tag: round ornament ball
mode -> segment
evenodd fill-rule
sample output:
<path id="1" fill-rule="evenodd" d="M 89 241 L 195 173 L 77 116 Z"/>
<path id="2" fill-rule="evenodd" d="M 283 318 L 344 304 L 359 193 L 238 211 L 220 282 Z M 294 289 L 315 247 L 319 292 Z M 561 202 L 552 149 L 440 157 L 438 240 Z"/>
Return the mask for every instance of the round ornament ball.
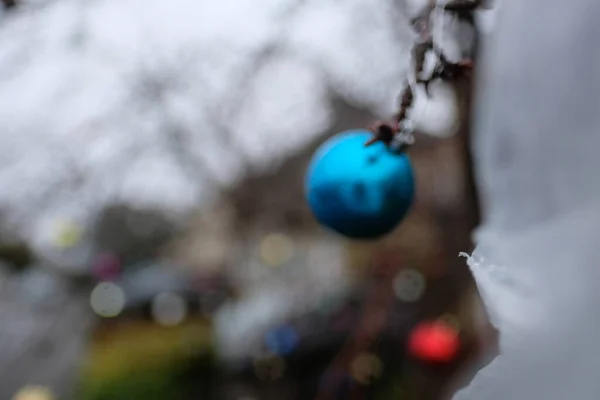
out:
<path id="1" fill-rule="evenodd" d="M 460 344 L 458 333 L 454 327 L 446 323 L 439 321 L 433 322 L 422 322 L 413 329 L 409 337 L 408 346 L 410 353 L 416 358 L 422 361 L 433 363 L 444 363 L 452 361 L 457 355 Z"/>
<path id="2" fill-rule="evenodd" d="M 365 143 L 373 136 L 368 130 L 353 130 L 343 132 L 331 138 L 319 147 L 311 160 L 305 179 L 305 197 L 314 216 L 319 223 L 332 230 L 353 239 L 376 239 L 392 231 L 405 217 L 413 202 L 415 194 L 414 172 L 407 154 L 396 152 L 380 141 L 365 148 Z"/>

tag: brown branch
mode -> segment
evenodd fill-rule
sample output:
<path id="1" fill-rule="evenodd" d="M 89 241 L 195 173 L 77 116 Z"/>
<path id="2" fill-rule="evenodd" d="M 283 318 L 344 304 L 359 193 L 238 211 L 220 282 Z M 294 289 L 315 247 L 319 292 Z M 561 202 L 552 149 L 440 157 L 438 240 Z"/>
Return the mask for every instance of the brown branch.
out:
<path id="1" fill-rule="evenodd" d="M 429 95 L 429 84 L 436 80 L 455 81 L 468 75 L 473 66 L 470 60 L 455 62 L 448 61 L 442 51 L 435 48 L 430 25 L 432 13 L 436 8 L 436 0 L 430 0 L 427 5 L 411 22 L 413 28 L 419 36 L 412 49 L 414 73 L 418 84 L 423 84 L 427 95 Z M 414 93 L 407 80 L 400 95 L 400 105 L 393 122 L 378 122 L 372 128 L 373 137 L 364 144 L 369 146 L 377 142 L 382 142 L 389 146 L 398 132 L 402 122 L 406 120 L 408 112 L 414 101 Z M 458 18 L 465 19 L 474 25 L 473 12 L 484 5 L 484 0 L 454 0 L 442 6 L 444 11 L 455 14 Z M 431 75 L 427 78 L 421 78 L 424 69 L 426 56 L 429 51 L 435 51 L 438 57 L 438 61 Z"/>
<path id="2" fill-rule="evenodd" d="M 387 145 L 390 145 L 398 130 L 397 125 L 406 118 L 408 110 L 414 101 L 414 94 L 408 82 L 405 82 L 405 87 L 400 96 L 400 108 L 396 116 L 394 124 L 383 122 L 378 122 L 371 130 L 373 133 L 373 137 L 365 143 L 365 146 L 369 146 L 380 141 Z"/>
<path id="3" fill-rule="evenodd" d="M 415 73 L 419 74 L 423 71 L 425 63 L 425 59 L 428 51 L 433 50 L 434 46 L 431 38 L 428 38 L 427 40 L 416 45 L 413 49 L 414 65 Z"/>
<path id="4" fill-rule="evenodd" d="M 469 75 L 473 68 L 473 62 L 470 60 L 465 60 L 457 62 L 456 63 L 448 61 L 444 54 L 440 50 L 436 50 L 438 53 L 438 62 L 430 77 L 426 79 L 418 79 L 416 83 L 424 84 L 425 92 L 429 95 L 428 85 L 437 79 L 448 82 L 456 81 Z"/>

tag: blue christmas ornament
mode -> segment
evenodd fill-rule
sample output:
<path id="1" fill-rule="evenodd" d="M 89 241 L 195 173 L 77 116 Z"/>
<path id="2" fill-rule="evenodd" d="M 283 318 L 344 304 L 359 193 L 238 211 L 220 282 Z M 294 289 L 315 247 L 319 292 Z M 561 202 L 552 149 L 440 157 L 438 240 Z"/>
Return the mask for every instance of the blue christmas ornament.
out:
<path id="1" fill-rule="evenodd" d="M 415 192 L 412 166 L 406 154 L 394 152 L 381 142 L 377 142 L 367 147 L 363 146 L 373 136 L 368 130 L 351 130 L 339 134 L 325 142 L 315 153 L 311 161 L 305 180 L 305 195 L 309 206 L 317 221 L 329 228 L 348 237 L 356 239 L 373 239 L 385 235 L 395 228 L 405 216 L 413 202 Z"/>

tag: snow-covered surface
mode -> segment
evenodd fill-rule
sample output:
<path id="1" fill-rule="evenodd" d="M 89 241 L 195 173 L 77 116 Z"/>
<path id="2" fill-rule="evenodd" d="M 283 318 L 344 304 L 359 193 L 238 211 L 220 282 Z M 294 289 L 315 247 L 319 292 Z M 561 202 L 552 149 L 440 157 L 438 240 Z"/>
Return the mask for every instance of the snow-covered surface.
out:
<path id="1" fill-rule="evenodd" d="M 600 56 L 596 51 L 600 30 L 597 18 L 600 12 L 600 3 L 593 0 L 575 0 L 568 2 L 556 0 L 504 0 L 496 22 L 496 35 L 489 40 L 481 84 L 475 142 L 478 182 L 484 201 L 484 222 L 475 236 L 479 246 L 469 261 L 493 323 L 500 331 L 500 355 L 477 374 L 471 384 L 456 395 L 455 400 L 590 400 L 599 398 L 600 343 L 599 292 L 600 228 L 600 159 L 597 154 L 600 147 L 600 115 L 598 111 L 600 83 L 596 76 L 600 68 Z"/>
<path id="2" fill-rule="evenodd" d="M 0 188 L 1 227 L 6 233 L 31 239 L 39 250 L 51 235 L 57 218 L 89 228 L 98 212 L 110 204 L 127 204 L 181 215 L 215 195 L 221 185 L 234 183 L 248 167 L 263 168 L 291 153 L 323 132 L 334 122 L 330 101 L 332 94 L 383 117 L 390 117 L 396 106 L 396 97 L 404 79 L 412 37 L 403 6 L 392 0 L 226 0 L 217 2 L 206 0 L 114 0 L 92 1 L 64 0 L 46 1 L 28 0 L 15 13 L 0 13 Z M 453 99 L 442 89 L 439 103 L 418 114 L 433 133 L 444 129 L 443 118 L 433 119 L 426 117 L 449 108 L 442 106 Z"/>

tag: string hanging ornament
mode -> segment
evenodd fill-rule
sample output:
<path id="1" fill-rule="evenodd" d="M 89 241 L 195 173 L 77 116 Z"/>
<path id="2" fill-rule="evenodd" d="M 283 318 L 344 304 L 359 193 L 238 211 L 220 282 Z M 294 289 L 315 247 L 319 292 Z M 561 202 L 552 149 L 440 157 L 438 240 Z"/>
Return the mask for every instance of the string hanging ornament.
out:
<path id="1" fill-rule="evenodd" d="M 342 132 L 327 141 L 317 149 L 310 163 L 305 180 L 305 196 L 308 204 L 317 221 L 326 227 L 343 235 L 355 239 L 376 239 L 392 231 L 405 217 L 412 205 L 415 195 L 415 187 L 412 165 L 406 153 L 409 148 L 415 144 L 416 121 L 420 120 L 427 111 L 431 97 L 430 84 L 440 82 L 450 84 L 468 76 L 473 67 L 473 62 L 469 59 L 451 61 L 444 51 L 445 27 L 444 21 L 447 16 L 469 25 L 475 30 L 474 12 L 484 5 L 483 0 L 427 0 L 426 4 L 410 22 L 415 34 L 406 77 L 399 98 L 399 107 L 391 122 L 376 122 L 370 129 L 359 129 Z M 420 93 L 427 97 L 425 106 L 419 110 L 415 110 L 416 95 Z M 426 72 L 427 61 L 432 61 L 432 68 Z"/>

